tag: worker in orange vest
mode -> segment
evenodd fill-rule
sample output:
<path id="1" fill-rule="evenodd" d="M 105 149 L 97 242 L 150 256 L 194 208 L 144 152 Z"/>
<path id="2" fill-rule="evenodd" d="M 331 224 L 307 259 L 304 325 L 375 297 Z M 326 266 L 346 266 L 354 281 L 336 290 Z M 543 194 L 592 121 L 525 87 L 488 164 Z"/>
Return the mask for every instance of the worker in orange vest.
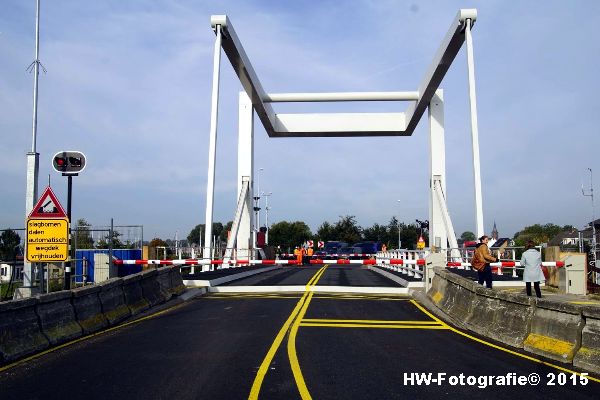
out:
<path id="1" fill-rule="evenodd" d="M 313 251 L 314 252 L 312 247 L 309 247 L 306 252 L 306 263 L 310 265 L 310 261 L 313 255 Z"/>
<path id="2" fill-rule="evenodd" d="M 301 251 L 299 246 L 296 246 L 294 253 L 295 257 L 296 255 L 297 265 L 301 265 L 302 263 L 302 251 Z"/>

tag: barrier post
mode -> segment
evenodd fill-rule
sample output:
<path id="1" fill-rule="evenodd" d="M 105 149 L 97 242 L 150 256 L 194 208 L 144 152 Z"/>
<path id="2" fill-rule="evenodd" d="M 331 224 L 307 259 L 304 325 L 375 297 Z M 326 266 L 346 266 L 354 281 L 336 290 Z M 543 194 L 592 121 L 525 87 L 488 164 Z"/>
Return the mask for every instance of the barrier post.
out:
<path id="1" fill-rule="evenodd" d="M 434 275 L 434 267 L 445 268 L 446 266 L 446 257 L 444 253 L 438 252 L 430 253 L 425 257 L 424 274 L 425 289 L 425 293 L 427 293 L 431 287 Z"/>

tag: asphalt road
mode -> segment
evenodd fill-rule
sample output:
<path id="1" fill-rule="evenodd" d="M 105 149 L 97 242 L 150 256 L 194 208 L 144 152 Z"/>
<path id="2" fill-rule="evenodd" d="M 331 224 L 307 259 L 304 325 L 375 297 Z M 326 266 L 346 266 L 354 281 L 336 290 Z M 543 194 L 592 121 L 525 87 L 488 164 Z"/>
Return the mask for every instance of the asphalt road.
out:
<path id="1" fill-rule="evenodd" d="M 396 295 L 333 294 L 308 292 L 298 294 L 224 293 L 197 298 L 161 314 L 65 347 L 0 373 L 0 399 L 247 399 L 300 399 L 302 394 L 317 399 L 419 399 L 431 398 L 532 399 L 599 399 L 600 383 L 595 381 L 582 385 L 579 376 L 517 355 L 515 349 L 495 348 L 487 342 L 461 333 L 430 316 L 411 297 Z M 303 276 L 304 284 L 315 285 L 344 275 L 333 268 L 306 267 L 290 275 Z M 498 378 L 493 379 L 494 385 L 481 388 L 485 376 L 532 379 L 537 373 L 541 381 L 537 386 L 517 384 L 498 386 Z M 346 279 L 370 280 L 372 271 L 346 266 Z M 414 373 L 442 377 L 444 381 L 427 384 L 423 380 L 427 375 L 410 375 Z"/>

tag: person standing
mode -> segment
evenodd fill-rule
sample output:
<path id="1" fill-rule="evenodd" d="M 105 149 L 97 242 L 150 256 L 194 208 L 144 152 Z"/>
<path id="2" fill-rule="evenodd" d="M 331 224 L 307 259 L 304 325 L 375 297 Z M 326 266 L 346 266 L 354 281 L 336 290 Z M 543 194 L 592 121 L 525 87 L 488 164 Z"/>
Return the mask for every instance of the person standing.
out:
<path id="1" fill-rule="evenodd" d="M 546 279 L 541 268 L 542 262 L 540 253 L 536 249 L 533 241 L 529 240 L 526 245 L 526 250 L 523 254 L 521 260 L 521 266 L 524 268 L 523 273 L 523 280 L 526 284 L 527 297 L 532 295 L 531 284 L 533 282 L 537 298 L 541 298 L 540 282 Z"/>
<path id="2" fill-rule="evenodd" d="M 299 267 L 302 263 L 302 254 L 299 246 L 296 246 L 294 251 L 294 255 L 296 258 L 297 264 Z"/>
<path id="3" fill-rule="evenodd" d="M 477 270 L 478 276 L 478 282 L 481 286 L 485 282 L 487 288 L 492 288 L 492 273 L 490 263 L 499 261 L 496 257 L 492 256 L 488 247 L 489 238 L 486 234 L 479 238 L 480 243 L 477 244 L 471 264 L 474 269 Z"/>

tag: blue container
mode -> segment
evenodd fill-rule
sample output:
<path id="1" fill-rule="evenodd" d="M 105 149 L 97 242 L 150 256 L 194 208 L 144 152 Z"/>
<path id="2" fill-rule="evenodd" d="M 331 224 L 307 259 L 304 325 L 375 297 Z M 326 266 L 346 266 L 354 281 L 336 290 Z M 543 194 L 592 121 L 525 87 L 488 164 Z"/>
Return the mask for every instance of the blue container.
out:
<path id="1" fill-rule="evenodd" d="M 109 253 L 108 249 L 83 249 L 79 250 L 76 250 L 76 257 L 75 272 L 76 274 L 75 281 L 79 283 L 83 283 L 83 259 L 87 259 L 87 282 L 94 282 L 94 254 L 107 254 Z M 142 249 L 113 249 L 113 256 L 119 259 L 130 260 L 139 260 L 142 256 Z M 118 276 L 121 277 L 133 274 L 142 271 L 142 265 L 120 265 L 118 268 Z"/>

